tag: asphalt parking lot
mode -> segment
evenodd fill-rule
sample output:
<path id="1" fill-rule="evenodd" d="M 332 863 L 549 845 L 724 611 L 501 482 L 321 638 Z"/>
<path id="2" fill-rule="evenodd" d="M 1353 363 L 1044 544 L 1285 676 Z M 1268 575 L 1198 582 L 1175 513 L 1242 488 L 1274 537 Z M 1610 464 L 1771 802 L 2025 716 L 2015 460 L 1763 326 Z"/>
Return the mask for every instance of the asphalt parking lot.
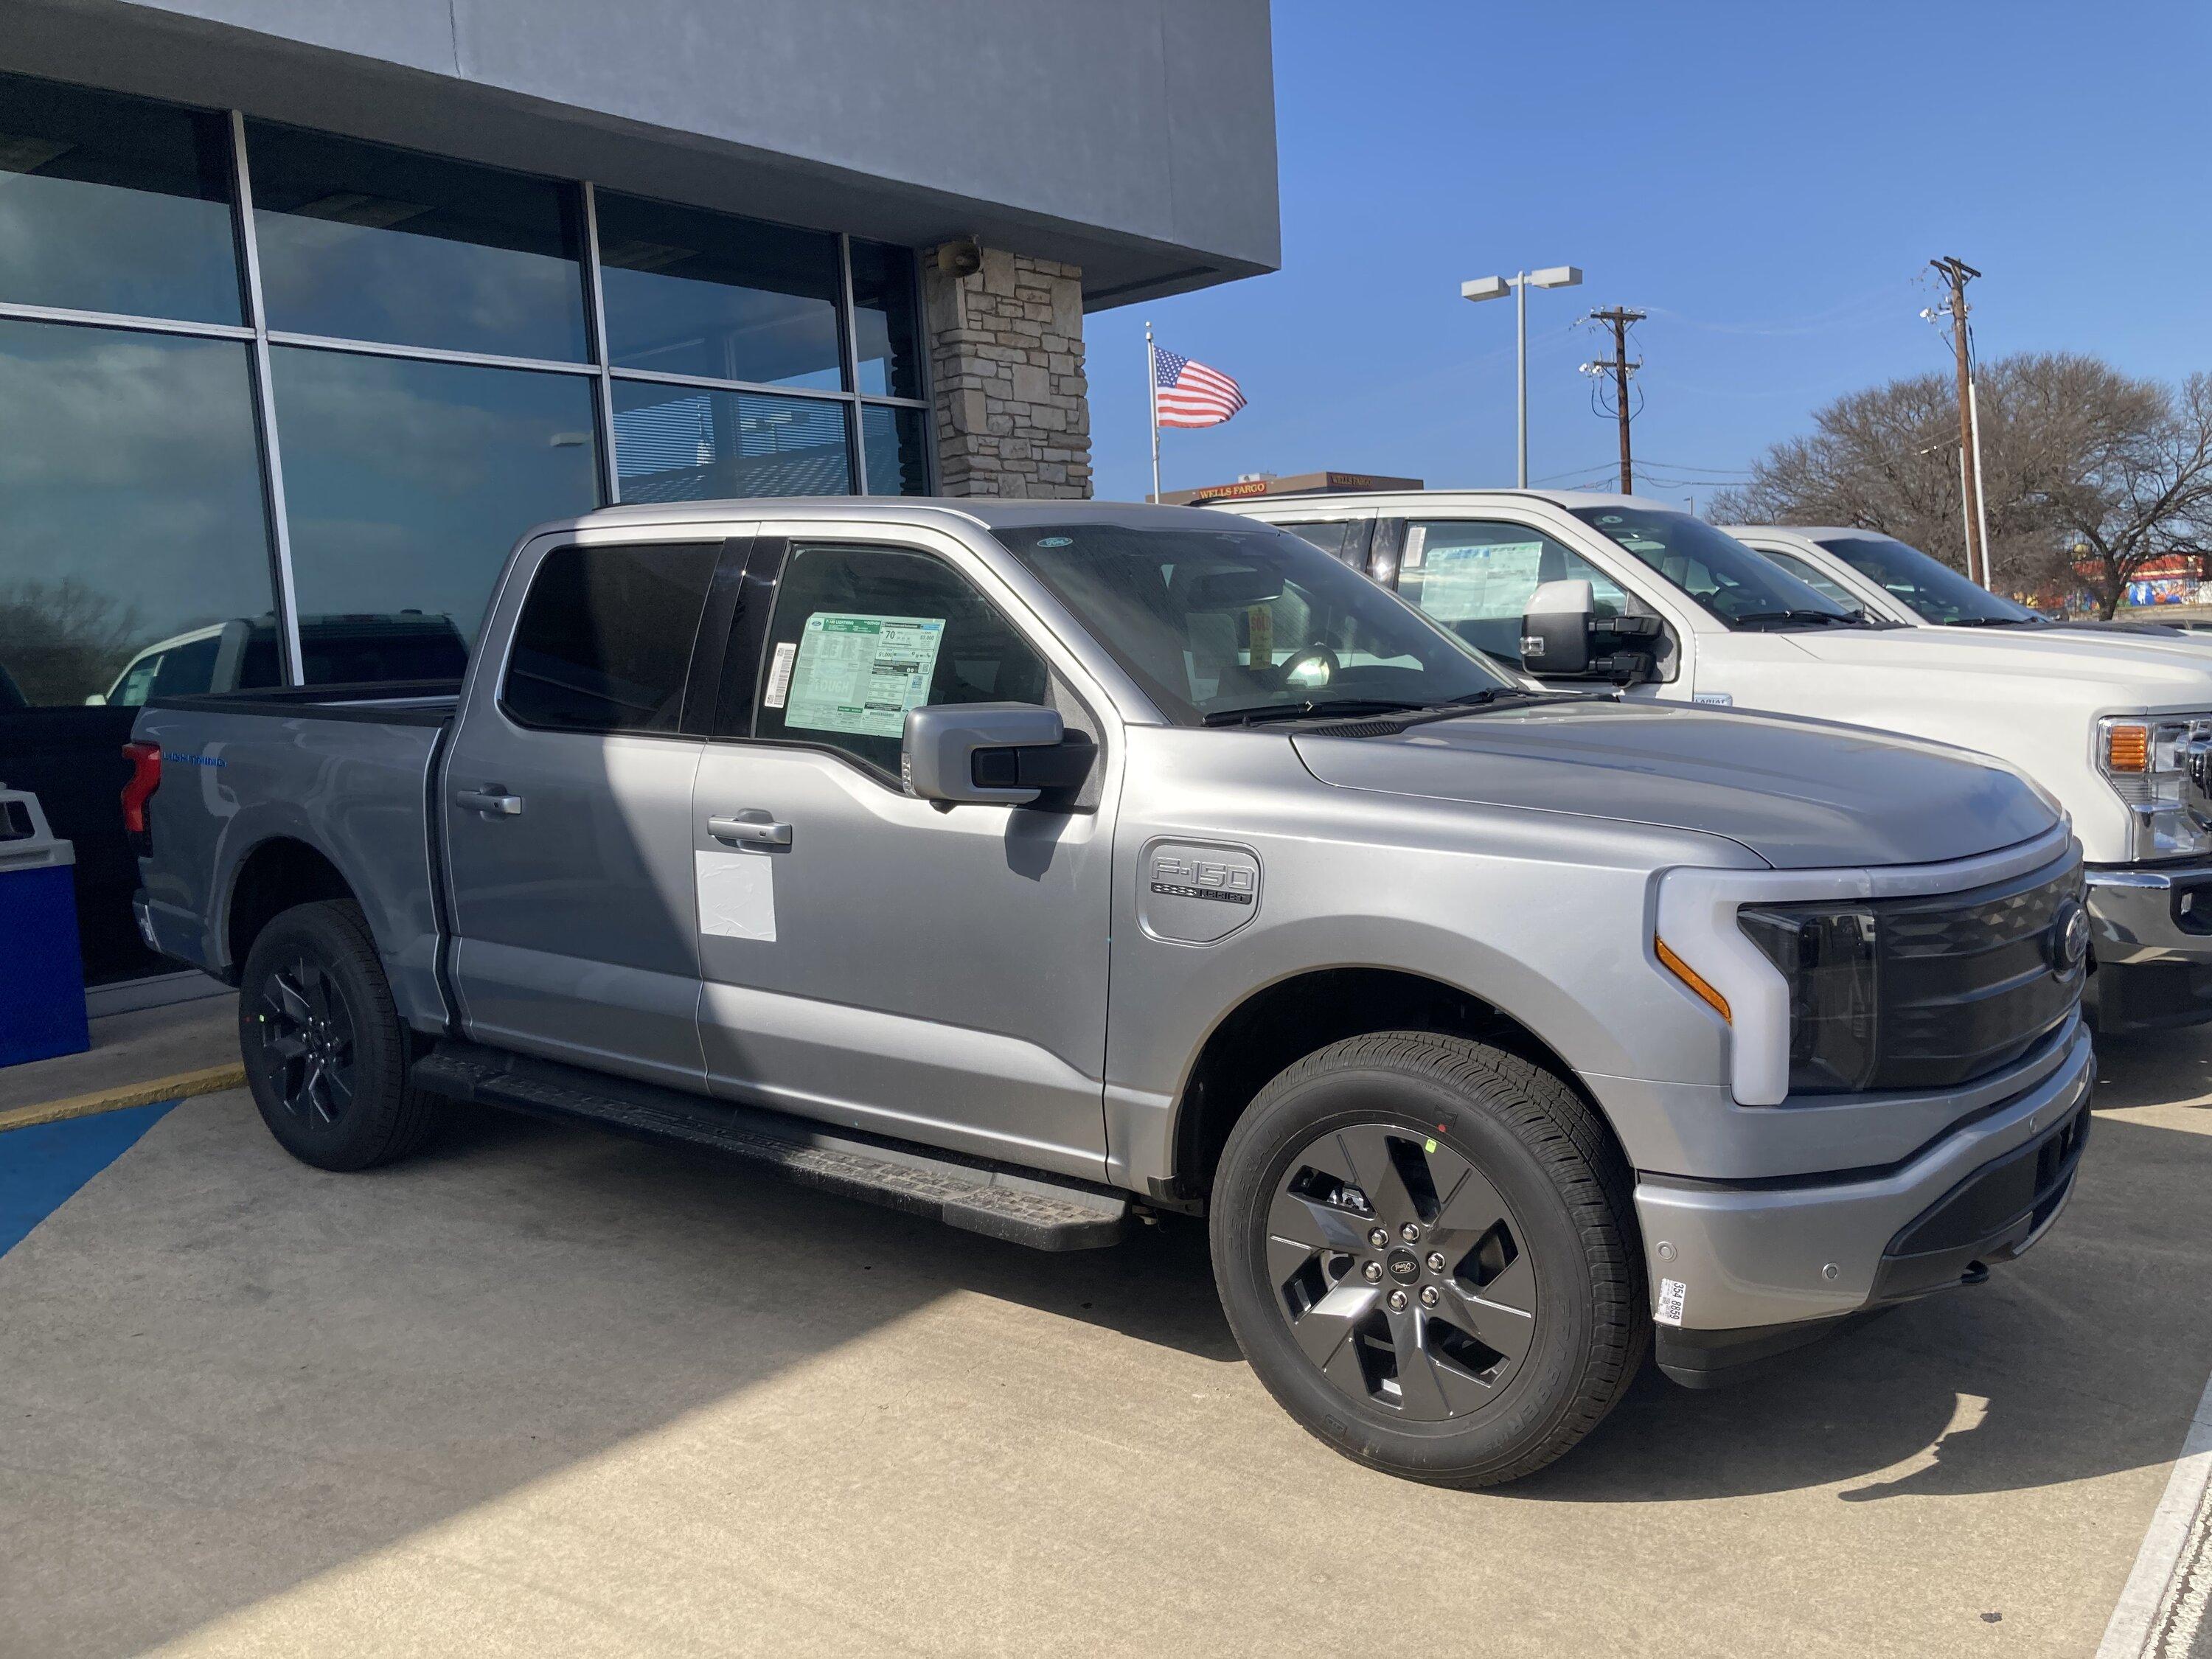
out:
<path id="1" fill-rule="evenodd" d="M 2081 1188 L 2052 1237 L 1986 1286 L 1907 1309 L 1736 1390 L 1693 1395 L 1647 1374 L 1608 1423 L 1567 1461 L 1518 1487 L 1463 1494 L 1399 1484 L 1336 1459 L 1273 1407 L 1239 1360 L 1212 1295 L 1200 1230 L 1162 1226 L 1116 1252 L 1048 1257 L 767 1182 L 709 1159 L 488 1114 L 465 1115 L 432 1156 L 368 1176 L 321 1175 L 283 1156 L 238 1091 L 185 1101 L 0 1257 L 0 1652 L 6 1655 L 965 1653 L 1029 1651 L 1333 1654 L 1406 1647 L 1451 1654 L 2096 1654 L 2212 1370 L 2212 1036 L 2111 1047 Z"/>

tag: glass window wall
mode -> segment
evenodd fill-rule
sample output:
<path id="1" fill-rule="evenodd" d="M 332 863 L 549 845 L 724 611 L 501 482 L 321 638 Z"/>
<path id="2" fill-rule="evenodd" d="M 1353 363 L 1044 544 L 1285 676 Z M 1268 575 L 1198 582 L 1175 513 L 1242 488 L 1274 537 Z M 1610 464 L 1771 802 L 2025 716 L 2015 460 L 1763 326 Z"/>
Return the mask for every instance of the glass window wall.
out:
<path id="1" fill-rule="evenodd" d="M 273 595 L 246 343 L 47 323 L 0 317 L 0 674 L 31 708 L 109 701 L 142 665 L 139 680 L 167 690 L 228 689 L 258 683 L 234 643 L 224 659 L 228 684 L 216 682 L 216 640 L 231 622 L 274 628 Z M 195 665 L 207 677 L 190 685 L 180 676 Z"/>
<path id="2" fill-rule="evenodd" d="M 922 394 L 914 255 L 909 250 L 854 239 L 850 243 L 855 344 L 860 392 L 916 399 Z"/>
<path id="3" fill-rule="evenodd" d="M 919 408 L 867 404 L 861 410 L 867 494 L 880 495 L 915 495 L 929 494 L 926 411 Z"/>
<path id="4" fill-rule="evenodd" d="M 619 380 L 614 385 L 614 423 L 620 492 L 625 502 L 848 494 L 854 489 L 843 401 L 800 398 Z"/>
<path id="5" fill-rule="evenodd" d="M 898 247 L 661 203 L 256 120 L 0 75 L 0 708 L 134 701 L 166 690 L 457 674 L 506 551 L 526 528 L 605 501 L 927 491 L 932 453 L 914 254 Z"/>
<path id="6" fill-rule="evenodd" d="M 603 192 L 596 199 L 600 264 L 611 362 L 615 367 L 766 386 L 847 391 L 840 361 L 838 239 L 832 235 Z"/>
<path id="7" fill-rule="evenodd" d="M 528 359 L 583 362 L 589 356 L 585 319 L 580 216 L 573 189 L 553 181 L 258 123 L 247 123 L 247 148 L 264 305 L 271 330 L 437 349 Z"/>
<path id="8" fill-rule="evenodd" d="M 0 74 L 0 302 L 234 325 L 244 320 L 231 221 L 230 141 L 223 117 Z"/>
<path id="9" fill-rule="evenodd" d="M 389 637 L 383 660 L 363 661 L 361 649 L 343 653 L 346 678 L 416 678 L 422 658 L 473 638 L 503 560 L 521 533 L 539 521 L 586 512 L 599 503 L 590 383 L 586 377 L 280 346 L 270 353 L 295 585 L 303 646 L 329 645 L 368 626 Z M 308 648 L 307 678 L 318 678 L 318 650 Z"/>

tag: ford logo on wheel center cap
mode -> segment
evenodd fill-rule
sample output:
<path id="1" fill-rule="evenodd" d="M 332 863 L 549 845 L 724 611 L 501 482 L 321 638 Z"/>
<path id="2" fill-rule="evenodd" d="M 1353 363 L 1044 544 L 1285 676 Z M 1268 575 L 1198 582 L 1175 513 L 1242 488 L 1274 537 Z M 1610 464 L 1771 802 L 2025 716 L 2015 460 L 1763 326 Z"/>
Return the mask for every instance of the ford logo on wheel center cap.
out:
<path id="1" fill-rule="evenodd" d="M 2081 966 L 2089 951 L 2091 927 L 2086 910 L 2079 902 L 2069 899 L 2061 908 L 2050 930 L 2049 946 L 2054 968 L 2062 975 L 2069 973 Z"/>

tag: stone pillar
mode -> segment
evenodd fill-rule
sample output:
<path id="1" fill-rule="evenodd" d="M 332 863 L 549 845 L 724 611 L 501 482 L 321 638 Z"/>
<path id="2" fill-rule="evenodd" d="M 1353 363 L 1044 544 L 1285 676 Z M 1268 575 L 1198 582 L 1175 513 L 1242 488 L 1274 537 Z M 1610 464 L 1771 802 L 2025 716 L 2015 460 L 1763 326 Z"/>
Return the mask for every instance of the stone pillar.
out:
<path id="1" fill-rule="evenodd" d="M 1079 269 L 1054 262 L 985 248 L 978 271 L 956 279 L 940 270 L 933 249 L 923 254 L 925 307 L 934 403 L 933 421 L 940 491 L 948 495 L 1083 499 L 1092 492 Z"/>

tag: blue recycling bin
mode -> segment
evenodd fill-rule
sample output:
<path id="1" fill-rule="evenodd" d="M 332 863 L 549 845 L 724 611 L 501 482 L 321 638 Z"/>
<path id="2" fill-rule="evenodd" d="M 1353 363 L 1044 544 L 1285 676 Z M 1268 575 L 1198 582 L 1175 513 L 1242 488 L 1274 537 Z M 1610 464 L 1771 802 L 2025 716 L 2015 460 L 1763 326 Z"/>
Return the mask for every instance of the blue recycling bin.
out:
<path id="1" fill-rule="evenodd" d="M 33 794 L 0 788 L 0 1067 L 86 1050 L 90 1047 L 74 889 L 74 851 L 70 842 L 55 839 Z"/>

